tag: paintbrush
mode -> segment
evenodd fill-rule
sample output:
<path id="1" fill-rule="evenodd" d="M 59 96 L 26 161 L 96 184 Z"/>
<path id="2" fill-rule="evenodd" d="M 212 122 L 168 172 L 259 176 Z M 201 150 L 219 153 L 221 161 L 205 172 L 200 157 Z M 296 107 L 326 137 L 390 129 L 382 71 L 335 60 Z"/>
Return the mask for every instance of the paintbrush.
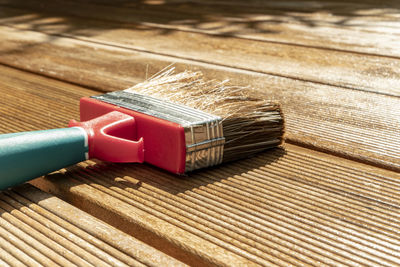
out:
<path id="1" fill-rule="evenodd" d="M 128 89 L 80 99 L 80 122 L 73 120 L 69 123 L 70 128 L 0 135 L 0 188 L 4 189 L 90 158 L 114 162 L 145 162 L 177 174 L 184 174 L 188 172 L 251 156 L 258 152 L 280 145 L 283 139 L 284 128 L 283 117 L 278 103 L 262 99 L 259 93 L 246 87 L 232 85 L 227 81 L 205 80 L 201 72 L 187 71 L 175 74 L 173 68 L 155 75 L 151 78 Z"/>

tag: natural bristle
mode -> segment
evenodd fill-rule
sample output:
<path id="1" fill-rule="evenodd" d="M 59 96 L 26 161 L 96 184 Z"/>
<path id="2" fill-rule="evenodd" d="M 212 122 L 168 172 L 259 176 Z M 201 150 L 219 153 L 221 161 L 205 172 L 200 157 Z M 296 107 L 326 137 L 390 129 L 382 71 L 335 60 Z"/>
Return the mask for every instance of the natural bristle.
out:
<path id="1" fill-rule="evenodd" d="M 223 161 L 225 162 L 242 158 L 247 157 L 255 153 L 281 144 L 284 131 L 284 122 L 280 107 L 276 102 L 262 99 L 259 93 L 247 87 L 231 85 L 228 80 L 223 81 L 211 80 L 205 80 L 201 72 L 195 72 L 187 71 L 175 74 L 173 68 L 153 76 L 148 80 L 133 87 L 127 90 L 169 101 L 174 103 L 181 104 L 221 117 L 223 125 L 224 136 L 226 139 Z"/>

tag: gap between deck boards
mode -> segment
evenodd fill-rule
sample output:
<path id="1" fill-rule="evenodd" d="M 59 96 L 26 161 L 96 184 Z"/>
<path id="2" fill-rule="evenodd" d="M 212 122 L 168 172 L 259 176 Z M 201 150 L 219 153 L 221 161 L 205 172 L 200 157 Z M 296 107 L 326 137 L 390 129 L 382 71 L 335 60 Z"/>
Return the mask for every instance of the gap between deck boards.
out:
<path id="1" fill-rule="evenodd" d="M 351 161 L 292 145 L 286 145 L 286 149 L 276 149 L 263 153 L 252 159 L 240 161 L 196 173 L 186 178 L 178 178 L 148 165 L 87 162 L 69 169 L 31 182 L 35 185 L 62 198 L 130 234 L 180 259 L 197 259 L 196 263 L 221 264 L 313 264 L 322 263 L 335 265 L 342 264 L 399 264 L 398 241 L 400 198 L 400 177 L 398 173 Z M 91 90 L 10 68 L 1 67 L 0 80 L 4 102 L 0 109 L 2 115 L 1 132 L 10 130 L 17 131 L 63 127 L 68 119 L 79 117 L 78 103 L 79 97 L 93 94 Z"/>
<path id="2" fill-rule="evenodd" d="M 335 86 L 356 90 L 369 91 L 383 94 L 399 96 L 400 81 L 396 68 L 398 61 L 393 58 L 378 56 L 367 56 L 349 51 L 340 53 L 336 51 L 325 51 L 318 49 L 287 44 L 271 43 L 271 47 L 265 46 L 259 47 L 250 41 L 242 40 L 236 38 L 240 45 L 234 41 L 235 37 L 219 39 L 207 34 L 204 35 L 206 42 L 200 42 L 203 38 L 201 33 L 196 37 L 178 30 L 169 33 L 167 37 L 154 35 L 155 28 L 143 29 L 122 29 L 120 34 L 116 29 L 118 25 L 110 26 L 103 37 L 96 27 L 97 23 L 89 20 L 81 21 L 75 25 L 90 24 L 89 30 L 83 30 L 64 23 L 59 30 L 49 20 L 50 28 L 46 29 L 46 21 L 41 28 L 41 19 L 45 20 L 46 14 L 43 18 L 39 17 L 37 24 L 34 19 L 27 19 L 27 23 L 15 21 L 7 23 L 3 21 L 4 25 L 41 32 L 55 36 L 75 39 L 153 54 L 230 68 L 234 68 L 253 72 Z M 252 54 L 257 60 L 251 62 L 247 60 L 248 54 Z M 179 48 L 182 42 L 189 42 L 185 47 Z M 109 35 L 109 31 L 115 31 L 115 35 Z M 245 47 L 249 47 L 247 51 L 242 51 Z M 90 32 L 90 28 L 94 28 L 94 32 Z M 223 48 L 230 45 L 230 49 Z M 70 23 L 74 20 L 69 17 Z M 68 17 L 63 18 L 68 21 Z"/>
<path id="3" fill-rule="evenodd" d="M 241 85 L 248 84 L 264 94 L 266 98 L 278 100 L 282 103 L 287 119 L 288 133 L 287 138 L 322 149 L 333 150 L 348 158 L 361 158 L 361 160 L 389 168 L 399 168 L 396 159 L 400 153 L 394 149 L 400 145 L 396 134 L 398 130 L 397 106 L 400 98 L 359 91 L 349 90 L 343 88 L 328 86 L 265 75 L 257 75 L 252 72 L 225 68 L 203 63 L 196 64 L 192 61 L 179 60 L 175 65 L 178 70 L 193 69 L 202 70 L 207 78 L 216 78 L 222 80 L 231 79 L 232 83 Z M 177 59 L 163 56 L 155 56 L 140 52 L 97 44 L 93 44 L 69 38 L 59 37 L 53 40 L 47 35 L 37 32 L 17 30 L 9 27 L 1 27 L 0 33 L 5 41 L 0 48 L 3 53 L 0 57 L 2 63 L 86 86 L 109 91 L 124 89 L 144 79 L 139 78 L 149 66 L 149 72 L 156 72 Z M 386 146 L 378 147 L 383 141 Z M 344 134 L 344 130 L 352 134 Z M 379 138 L 384 135 L 386 139 Z M 379 135 L 374 134 L 379 130 Z"/>

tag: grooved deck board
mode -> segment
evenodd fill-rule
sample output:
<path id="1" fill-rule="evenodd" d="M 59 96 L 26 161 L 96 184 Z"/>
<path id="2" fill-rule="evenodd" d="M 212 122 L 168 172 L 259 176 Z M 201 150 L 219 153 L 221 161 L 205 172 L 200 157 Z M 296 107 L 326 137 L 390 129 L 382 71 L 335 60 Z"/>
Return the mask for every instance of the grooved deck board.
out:
<path id="1" fill-rule="evenodd" d="M 191 69 L 201 69 L 208 78 L 229 79 L 235 84 L 248 85 L 261 92 L 266 99 L 275 99 L 282 104 L 287 126 L 287 139 L 292 142 L 304 145 L 387 168 L 400 170 L 400 155 L 399 144 L 400 119 L 399 112 L 400 98 L 369 92 L 354 90 L 279 77 L 230 68 L 154 54 L 123 48 L 68 38 L 48 35 L 42 33 L 15 29 L 10 27 L 0 26 L 0 36 L 4 41 L 0 49 L 0 63 L 5 64 L 93 88 L 104 90 L 121 90 L 145 79 L 147 70 L 151 74 L 174 62 L 178 70 Z M 59 110 L 58 116 L 70 119 L 63 111 Z M 94 91 L 86 91 L 88 95 L 98 94 Z M 78 100 L 72 107 L 77 108 Z M 64 95 L 60 90 L 59 95 Z"/>
<path id="2" fill-rule="evenodd" d="M 34 0 L 29 1 L 1 0 L 0 4 L 11 7 L 26 8 L 40 12 L 46 11 L 58 16 L 69 15 L 106 21 L 112 28 L 113 23 L 122 23 L 122 27 L 140 25 L 160 28 L 162 33 L 168 34 L 172 31 L 179 30 L 223 36 L 233 36 L 247 39 L 309 46 L 391 56 L 399 56 L 399 50 L 396 44 L 398 37 L 392 34 L 399 34 L 398 11 L 400 7 L 397 1 L 386 1 L 363 3 L 332 1 L 281 1 L 277 2 L 265 1 L 170 1 L 150 4 L 150 1 L 122 1 L 117 4 L 104 1 L 68 1 L 46 2 Z M 90 9 L 94 12 L 85 12 Z"/>
<path id="3" fill-rule="evenodd" d="M 54 174 L 33 183 L 37 186 L 60 196 L 84 210 L 89 210 L 112 225 L 120 225 L 120 220 L 128 223 L 120 228 L 129 234 L 132 229 L 142 228 L 153 235 L 138 236 L 145 242 L 154 242 L 155 236 L 178 246 L 185 253 L 199 255 L 215 264 L 221 264 L 237 256 L 230 264 L 240 265 L 245 263 L 244 259 L 262 265 L 310 264 L 315 265 L 372 265 L 391 266 L 400 264 L 398 230 L 399 232 L 400 177 L 398 173 L 386 172 L 382 174 L 380 170 L 360 164 L 356 164 L 287 144 L 286 149 L 278 149 L 264 153 L 254 158 L 212 169 L 182 178 L 162 172 L 148 166 L 130 164 L 124 165 L 89 162 L 78 167 L 72 168 L 64 174 Z M 238 257 L 244 258 L 240 264 Z"/>
<path id="4" fill-rule="evenodd" d="M 0 258 L 3 263 L 15 266 L 119 266 L 183 265 L 183 264 L 128 235 L 102 222 L 86 213 L 51 195 L 41 191 L 29 185 L 24 185 L 0 193 Z"/>
<path id="5" fill-rule="evenodd" d="M 277 149 L 261 154 L 257 157 L 197 173 L 187 177 L 177 177 L 146 165 L 94 163 L 90 161 L 44 178 L 34 180 L 32 184 L 56 195 L 112 225 L 162 251 L 190 264 L 246 265 L 255 264 L 270 266 L 275 265 L 370 265 L 377 264 L 391 266 L 399 263 L 399 242 L 400 174 L 287 144 L 285 149 Z M 61 127 L 66 124 L 66 118 L 78 118 L 77 102 L 80 96 L 89 94 L 94 91 L 47 78 L 0 66 L 3 96 L 1 132 Z"/>
<path id="6" fill-rule="evenodd" d="M 201 33 L 189 33 L 177 30 L 172 30 L 165 35 L 158 28 L 135 25 L 113 24 L 85 18 L 79 19 L 66 16 L 60 18 L 51 14 L 41 13 L 18 19 L 19 15 L 23 15 L 30 12 L 25 10 L 17 11 L 11 9 L 3 8 L 4 18 L 0 23 L 19 28 L 52 34 L 52 38 L 56 39 L 58 35 L 75 38 L 117 46 L 140 51 L 223 66 L 227 66 L 276 76 L 308 81 L 359 90 L 369 91 L 392 95 L 400 96 L 400 82 L 398 70 L 400 66 L 398 59 L 347 51 L 337 51 L 293 44 L 265 42 L 226 36 L 224 37 Z M 371 37 L 366 40 L 378 40 L 383 43 L 388 43 L 380 37 Z M 400 40 L 400 34 L 397 39 L 391 35 L 390 36 L 397 44 Z M 16 16 L 17 18 L 13 20 L 10 16 Z M 375 47 L 377 46 L 369 43 L 369 46 Z M 330 36 L 336 36 L 333 32 Z M 393 43 L 391 47 L 397 47 Z M 49 16 L 53 18 L 45 19 Z M 70 10 L 66 8 L 62 10 Z"/>
<path id="7" fill-rule="evenodd" d="M 183 263 L 195 266 L 289 266 L 400 266 L 400 100 L 399 77 L 400 5 L 397 1 L 350 0 L 314 1 L 303 0 L 277 1 L 145 0 L 141 1 L 67 0 L 44 1 L 0 0 L 0 133 L 65 127 L 70 119 L 79 119 L 79 98 L 104 92 L 125 89 L 174 62 L 177 70 L 202 70 L 207 78 L 230 79 L 234 84 L 249 85 L 265 98 L 280 101 L 286 120 L 286 145 L 247 159 L 197 172 L 185 177 L 179 177 L 145 164 L 114 164 L 97 161 L 87 161 L 31 181 L 42 191 L 26 185 L 0 193 L 0 265 L 26 266 L 48 265 L 140 265 L 177 266 Z"/>

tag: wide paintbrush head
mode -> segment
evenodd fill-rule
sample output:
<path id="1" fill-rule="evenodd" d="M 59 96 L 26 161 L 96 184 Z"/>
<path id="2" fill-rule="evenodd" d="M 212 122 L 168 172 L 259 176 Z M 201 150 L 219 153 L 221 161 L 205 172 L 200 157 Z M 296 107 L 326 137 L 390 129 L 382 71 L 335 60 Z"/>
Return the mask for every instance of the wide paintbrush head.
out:
<path id="1" fill-rule="evenodd" d="M 196 109 L 218 116 L 222 118 L 223 132 L 225 139 L 225 143 L 223 153 L 223 162 L 230 161 L 250 156 L 256 153 L 279 145 L 282 143 L 284 131 L 284 121 L 280 106 L 277 102 L 264 99 L 263 94 L 248 87 L 235 85 L 230 84 L 228 80 L 222 81 L 204 79 L 202 73 L 198 71 L 195 72 L 187 71 L 179 73 L 174 73 L 174 67 L 155 75 L 151 78 L 124 91 L 138 93 Z"/>

